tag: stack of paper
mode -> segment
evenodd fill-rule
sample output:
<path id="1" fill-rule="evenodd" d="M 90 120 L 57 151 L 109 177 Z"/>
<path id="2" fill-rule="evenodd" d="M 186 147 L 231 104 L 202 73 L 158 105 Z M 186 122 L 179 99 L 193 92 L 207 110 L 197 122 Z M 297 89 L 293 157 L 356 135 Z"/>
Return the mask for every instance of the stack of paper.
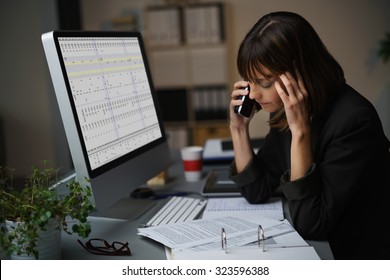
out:
<path id="1" fill-rule="evenodd" d="M 251 204 L 247 202 L 245 198 L 241 197 L 233 197 L 229 198 L 212 198 L 208 199 L 207 205 L 202 217 L 207 219 L 220 217 L 227 216 L 232 216 L 243 217 L 247 218 L 249 216 L 259 217 L 259 216 L 268 218 L 276 220 L 282 220 L 284 219 L 282 202 L 282 198 L 275 198 L 271 199 L 268 203 L 258 204 Z"/>
<path id="2" fill-rule="evenodd" d="M 224 250 L 211 250 L 203 253 L 195 252 L 178 252 L 174 253 L 167 251 L 167 259 L 186 260 L 225 260 L 223 259 L 232 260 L 250 260 L 254 259 L 269 260 L 292 260 L 296 259 L 305 260 L 320 260 L 320 259 L 313 247 L 309 246 L 296 247 L 274 248 L 275 247 L 269 248 L 264 252 L 259 247 L 253 246 L 247 246 L 243 247 L 235 247 L 229 250 L 226 254 Z"/>

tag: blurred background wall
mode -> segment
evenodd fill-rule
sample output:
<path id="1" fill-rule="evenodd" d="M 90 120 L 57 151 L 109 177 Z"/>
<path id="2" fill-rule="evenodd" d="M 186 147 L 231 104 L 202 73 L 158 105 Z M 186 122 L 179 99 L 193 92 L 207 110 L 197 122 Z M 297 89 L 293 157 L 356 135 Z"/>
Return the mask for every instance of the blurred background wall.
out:
<path id="1" fill-rule="evenodd" d="M 144 28 L 142 17 L 143 9 L 148 5 L 157 5 L 172 1 L 148 0 L 144 1 L 128 0 L 2 0 L 0 4 L 0 33 L 1 37 L 0 54 L 0 164 L 16 168 L 16 175 L 23 176 L 30 172 L 30 166 L 44 159 L 52 162 L 54 167 L 60 167 L 65 171 L 72 167 L 71 161 L 64 132 L 44 55 L 40 37 L 42 33 L 55 29 L 109 29 L 113 19 L 127 13 L 134 13 L 139 15 L 138 27 L 141 32 Z M 385 65 L 377 55 L 380 40 L 390 31 L 390 0 L 341 0 L 272 0 L 221 0 L 226 3 L 228 15 L 227 30 L 232 49 L 230 57 L 225 58 L 230 61 L 232 77 L 231 86 L 239 78 L 235 69 L 235 54 L 243 37 L 261 16 L 272 11 L 283 10 L 293 11 L 301 14 L 313 25 L 330 51 L 340 63 L 344 69 L 348 83 L 359 91 L 375 105 L 380 113 L 387 135 L 390 136 L 390 64 Z M 266 114 L 259 113 L 251 126 L 252 136 L 264 136 L 267 131 Z M 195 1 L 199 2 L 216 2 L 214 1 Z"/>

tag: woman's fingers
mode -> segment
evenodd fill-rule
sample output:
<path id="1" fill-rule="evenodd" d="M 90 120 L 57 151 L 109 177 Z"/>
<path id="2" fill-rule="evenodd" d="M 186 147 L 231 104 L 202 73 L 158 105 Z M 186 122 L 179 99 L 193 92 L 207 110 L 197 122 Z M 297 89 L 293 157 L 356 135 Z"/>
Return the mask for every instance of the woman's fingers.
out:
<path id="1" fill-rule="evenodd" d="M 286 73 L 281 75 L 280 78 L 285 86 L 288 92 L 288 94 L 294 97 L 294 96 L 299 97 L 300 94 L 302 94 L 302 92 L 298 82 L 297 82 L 291 74 L 290 72 L 286 72 Z"/>
<path id="2" fill-rule="evenodd" d="M 234 84 L 234 87 L 231 96 L 234 99 L 241 95 L 245 95 L 248 94 L 248 91 L 244 89 L 244 88 L 248 86 L 248 82 L 244 81 L 239 81 Z"/>
<path id="3" fill-rule="evenodd" d="M 288 94 L 282 86 L 280 81 L 278 80 L 276 81 L 275 82 L 275 88 L 279 95 L 279 96 L 284 104 L 286 105 L 288 101 Z"/>

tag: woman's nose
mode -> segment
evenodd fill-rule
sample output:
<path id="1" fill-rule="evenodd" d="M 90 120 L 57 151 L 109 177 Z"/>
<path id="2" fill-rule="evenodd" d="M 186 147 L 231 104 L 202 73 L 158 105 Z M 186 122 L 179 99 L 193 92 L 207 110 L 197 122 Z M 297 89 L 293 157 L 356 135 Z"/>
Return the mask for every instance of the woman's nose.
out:
<path id="1" fill-rule="evenodd" d="M 249 98 L 251 99 L 255 99 L 259 97 L 260 97 L 261 93 L 260 94 L 259 88 L 252 84 L 250 86 Z"/>

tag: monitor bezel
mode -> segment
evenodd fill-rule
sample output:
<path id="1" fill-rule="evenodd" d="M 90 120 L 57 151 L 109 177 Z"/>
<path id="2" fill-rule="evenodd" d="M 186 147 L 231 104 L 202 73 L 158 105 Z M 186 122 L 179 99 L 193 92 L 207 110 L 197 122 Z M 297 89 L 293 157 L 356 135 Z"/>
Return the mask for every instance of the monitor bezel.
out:
<path id="1" fill-rule="evenodd" d="M 70 104 L 73 117 L 77 131 L 78 138 L 82 151 L 85 164 L 90 178 L 95 178 L 111 170 L 161 144 L 166 142 L 166 135 L 163 124 L 163 120 L 160 106 L 157 98 L 157 94 L 154 87 L 151 73 L 142 36 L 140 32 L 134 31 L 63 31 L 55 30 L 53 33 L 54 42 L 60 65 L 63 78 L 66 87 L 67 95 Z M 73 100 L 72 93 L 67 72 L 65 67 L 63 55 L 60 47 L 59 38 L 64 38 L 67 37 L 91 37 L 133 38 L 137 38 L 144 63 L 144 65 L 153 101 L 157 116 L 161 137 L 150 142 L 145 145 L 119 157 L 94 169 L 91 168 L 91 164 L 87 154 L 86 145 L 84 140 L 75 105 Z"/>

